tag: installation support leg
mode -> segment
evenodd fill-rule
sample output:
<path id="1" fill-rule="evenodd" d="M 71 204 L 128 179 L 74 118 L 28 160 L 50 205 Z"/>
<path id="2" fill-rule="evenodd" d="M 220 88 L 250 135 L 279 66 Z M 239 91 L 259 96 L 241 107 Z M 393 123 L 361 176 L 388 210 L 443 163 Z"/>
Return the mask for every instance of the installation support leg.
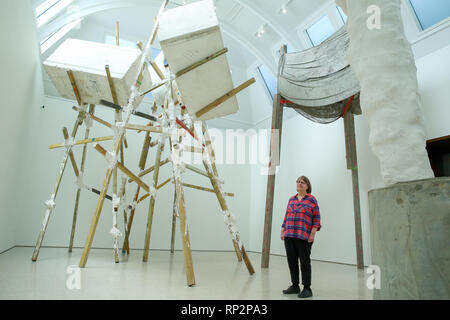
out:
<path id="1" fill-rule="evenodd" d="M 354 209 L 355 235 L 356 244 L 357 264 L 358 269 L 364 269 L 363 249 L 362 236 L 361 218 L 360 203 L 359 190 L 358 167 L 356 147 L 355 129 L 354 122 L 354 116 L 352 112 L 347 112 L 344 117 L 344 125 L 347 159 L 347 168 L 352 170 L 353 203 Z"/>
<path id="2" fill-rule="evenodd" d="M 145 170 L 145 164 L 147 160 L 148 155 L 151 141 L 150 132 L 146 132 L 146 134 L 140 157 L 139 164 L 139 168 L 141 172 Z M 131 230 L 132 224 L 134 217 L 135 211 L 135 207 L 133 207 L 130 214 L 125 235 L 125 238 L 122 249 L 123 254 L 126 251 L 128 255 L 129 253 L 129 237 Z M 137 186 L 137 189 L 134 198 L 134 202 L 137 203 L 139 196 L 140 190 L 140 186 Z"/>
<path id="3" fill-rule="evenodd" d="M 177 203 L 176 202 L 176 191 L 174 191 L 173 210 L 172 219 L 172 223 L 171 242 L 171 247 L 170 252 L 173 253 L 174 253 L 175 238 L 176 222 L 177 212 L 176 207 Z"/>
<path id="4" fill-rule="evenodd" d="M 281 97 L 276 93 L 273 103 L 272 126 L 271 133 L 269 166 L 268 171 L 268 178 L 266 198 L 265 217 L 262 252 L 261 265 L 262 268 L 268 268 L 269 262 L 271 238 L 272 220 L 273 211 L 274 191 L 275 184 L 276 168 L 279 164 L 281 145 L 281 137 L 283 114 L 283 108 L 280 104 Z"/>
<path id="5" fill-rule="evenodd" d="M 80 197 L 81 193 L 81 189 L 79 188 L 78 187 L 77 191 L 75 204 L 73 216 L 72 226 L 68 251 L 72 253 L 74 237 L 76 226 L 77 217 L 79 202 Z M 87 151 L 87 145 L 86 143 L 83 147 L 82 156 L 81 166 L 80 168 L 81 174 L 84 172 L 85 162 Z M 90 128 L 86 126 L 85 136 L 85 140 L 89 138 L 90 132 Z M 94 115 L 95 105 L 90 105 L 89 114 Z"/>
<path id="6" fill-rule="evenodd" d="M 204 158 L 203 162 L 206 172 L 209 177 L 215 193 L 221 207 L 222 211 L 227 212 L 228 208 L 226 201 L 221 191 L 216 177 L 210 168 L 208 163 L 207 163 Z M 236 251 L 240 252 L 240 255 L 238 255 L 238 261 L 241 254 L 248 270 L 251 275 L 255 272 L 250 260 L 247 255 L 245 248 L 242 244 L 239 249 L 239 238 L 235 239 L 233 234 L 231 230 L 229 230 L 233 240 L 234 247 Z M 211 142 L 209 135 L 206 128 L 206 124 L 203 124 L 203 133 L 205 138 L 205 142 L 208 150 L 212 149 Z M 210 156 L 213 154 L 209 151 L 210 158 L 212 167 L 215 168 L 214 158 Z"/>
<path id="7" fill-rule="evenodd" d="M 52 212 L 54 208 L 48 207 L 43 223 L 43 227 L 38 236 L 37 242 L 32 256 L 32 262 L 37 260 L 42 243 L 48 224 L 49 219 Z M 64 158 L 60 166 L 60 171 L 54 189 L 51 200 L 54 201 L 56 198 L 62 179 L 69 155 L 71 148 L 67 148 Z M 85 115 L 84 111 L 80 111 L 72 132 L 72 138 L 75 137 L 79 127 L 82 123 Z"/>
<path id="8" fill-rule="evenodd" d="M 217 185 L 217 181 L 213 178 L 218 176 L 218 171 L 215 162 L 215 155 L 214 151 L 209 134 L 207 130 L 205 122 L 203 122 L 202 126 L 203 134 L 205 138 L 205 142 L 211 164 L 212 171 L 211 175 L 208 175 L 213 186 Z M 220 188 L 214 188 L 217 197 L 220 205 L 223 211 L 227 211 L 228 209 L 226 202 L 219 189 Z M 238 244 L 234 238 L 232 241 L 238 261 L 241 262 L 242 258 L 241 251 Z M 208 166 L 204 161 L 205 168 Z"/>
<path id="9" fill-rule="evenodd" d="M 150 241 L 152 224 L 155 205 L 155 197 L 151 196 L 149 205 L 148 214 L 146 233 L 144 246 L 143 261 L 146 262 L 148 261 L 149 250 L 150 246 Z M 153 186 L 155 189 L 158 184 L 158 181 L 160 168 L 161 158 L 161 154 L 164 147 L 164 138 L 162 137 L 158 144 L 158 147 L 156 155 L 155 168 L 153 174 Z"/>

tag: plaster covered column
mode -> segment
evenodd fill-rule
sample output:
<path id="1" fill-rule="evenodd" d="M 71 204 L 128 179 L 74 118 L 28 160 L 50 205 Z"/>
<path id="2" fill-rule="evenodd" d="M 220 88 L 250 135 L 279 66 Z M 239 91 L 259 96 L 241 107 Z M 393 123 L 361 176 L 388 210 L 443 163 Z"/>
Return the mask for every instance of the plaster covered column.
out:
<path id="1" fill-rule="evenodd" d="M 426 137 L 420 105 L 420 97 L 418 91 L 417 72 L 411 46 L 405 36 L 400 10 L 401 6 L 401 0 L 337 0 L 338 4 L 347 12 L 348 17 L 347 28 L 350 38 L 350 45 L 348 58 L 351 66 L 360 82 L 361 90 L 361 106 L 363 114 L 369 121 L 370 131 L 369 141 L 373 151 L 380 161 L 382 176 L 386 185 L 392 185 L 399 182 L 410 181 L 434 177 L 429 161 L 426 149 Z"/>
<path id="2" fill-rule="evenodd" d="M 388 187 L 370 191 L 368 195 L 371 231 L 372 263 L 379 267 L 378 281 L 380 285 L 374 293 L 374 299 L 448 299 L 450 295 L 449 279 L 450 235 L 449 229 L 450 205 L 450 178 L 434 178 L 425 147 L 426 137 L 420 105 L 420 97 L 418 91 L 417 72 L 411 46 L 404 34 L 403 23 L 400 13 L 401 4 L 400 0 L 337 0 L 338 4 L 346 11 L 348 16 L 347 29 L 350 37 L 349 62 L 360 82 L 361 90 L 361 108 L 370 125 L 370 144 L 381 165 L 381 172 L 385 183 Z"/>

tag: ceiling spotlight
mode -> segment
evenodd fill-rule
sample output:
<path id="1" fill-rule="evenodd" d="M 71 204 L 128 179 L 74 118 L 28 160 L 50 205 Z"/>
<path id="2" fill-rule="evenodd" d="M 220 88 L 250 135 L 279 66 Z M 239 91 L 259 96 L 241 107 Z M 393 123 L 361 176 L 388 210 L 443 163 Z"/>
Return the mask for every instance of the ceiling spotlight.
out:
<path id="1" fill-rule="evenodd" d="M 265 32 L 265 27 L 263 24 L 259 29 L 255 35 L 257 37 L 261 37 Z"/>
<path id="2" fill-rule="evenodd" d="M 292 1 L 293 0 L 288 0 L 288 1 L 284 3 L 281 7 L 280 11 L 279 12 L 283 14 L 287 14 L 288 12 L 287 7 Z"/>

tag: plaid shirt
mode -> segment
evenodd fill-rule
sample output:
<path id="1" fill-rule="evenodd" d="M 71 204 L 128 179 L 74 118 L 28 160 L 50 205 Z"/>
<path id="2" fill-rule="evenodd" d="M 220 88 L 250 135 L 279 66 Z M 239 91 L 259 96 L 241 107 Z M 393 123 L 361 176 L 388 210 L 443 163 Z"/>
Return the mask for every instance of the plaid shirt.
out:
<path id="1" fill-rule="evenodd" d="M 312 228 L 315 227 L 319 231 L 321 227 L 320 220 L 320 213 L 318 204 L 316 199 L 312 194 L 308 194 L 300 200 L 298 199 L 297 194 L 289 199 L 288 205 L 282 227 L 285 231 L 285 237 L 294 238 L 298 238 L 304 240 L 308 240 Z"/>

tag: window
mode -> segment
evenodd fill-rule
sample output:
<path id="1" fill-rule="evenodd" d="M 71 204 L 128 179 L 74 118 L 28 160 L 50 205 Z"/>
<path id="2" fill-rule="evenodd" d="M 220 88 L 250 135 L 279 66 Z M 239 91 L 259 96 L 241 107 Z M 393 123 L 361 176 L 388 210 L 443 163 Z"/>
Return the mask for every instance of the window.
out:
<path id="1" fill-rule="evenodd" d="M 271 73 L 268 68 L 263 65 L 258 65 L 258 70 L 264 82 L 269 93 L 273 100 L 275 94 L 277 94 L 277 80 Z"/>
<path id="2" fill-rule="evenodd" d="M 325 15 L 311 25 L 310 27 L 306 29 L 306 32 L 313 46 L 317 46 L 325 40 L 335 32 L 334 28 L 328 16 L 329 15 Z"/>
<path id="3" fill-rule="evenodd" d="M 152 60 L 154 61 L 161 52 L 161 50 L 157 48 L 153 48 L 152 46 Z"/>
<path id="4" fill-rule="evenodd" d="M 36 7 L 36 14 L 37 24 L 38 28 L 47 23 L 70 4 L 74 0 L 46 0 Z"/>
<path id="5" fill-rule="evenodd" d="M 65 36 L 67 33 L 80 24 L 83 19 L 84 18 L 81 18 L 67 24 L 61 28 L 57 31 L 51 34 L 45 38 L 40 42 L 41 52 L 41 54 L 45 53 L 48 49 Z"/>
<path id="6" fill-rule="evenodd" d="M 337 6 L 337 9 L 342 20 L 344 24 L 347 22 L 347 16 L 344 11 L 343 11 L 341 7 Z"/>
<path id="7" fill-rule="evenodd" d="M 450 0 L 409 0 L 415 14 L 420 25 L 422 30 L 424 30 L 445 19 L 450 17 Z"/>

